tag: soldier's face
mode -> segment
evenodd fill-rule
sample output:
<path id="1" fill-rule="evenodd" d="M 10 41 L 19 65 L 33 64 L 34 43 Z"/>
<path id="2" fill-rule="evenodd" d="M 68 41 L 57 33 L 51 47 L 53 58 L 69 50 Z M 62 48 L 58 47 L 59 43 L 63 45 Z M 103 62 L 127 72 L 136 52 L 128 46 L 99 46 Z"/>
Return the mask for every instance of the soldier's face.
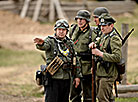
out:
<path id="1" fill-rule="evenodd" d="M 107 34 L 111 32 L 113 28 L 113 24 L 109 25 L 101 25 L 101 30 L 103 34 Z"/>
<path id="2" fill-rule="evenodd" d="M 56 36 L 61 39 L 64 39 L 67 33 L 67 29 L 59 28 L 57 28 L 56 31 Z"/>
<path id="3" fill-rule="evenodd" d="M 85 26 L 86 22 L 86 20 L 81 18 L 78 18 L 77 21 L 78 26 L 81 28 L 83 28 Z"/>
<path id="4" fill-rule="evenodd" d="M 100 22 L 99 23 L 99 18 L 94 16 L 93 15 L 93 20 L 97 26 L 98 26 Z"/>

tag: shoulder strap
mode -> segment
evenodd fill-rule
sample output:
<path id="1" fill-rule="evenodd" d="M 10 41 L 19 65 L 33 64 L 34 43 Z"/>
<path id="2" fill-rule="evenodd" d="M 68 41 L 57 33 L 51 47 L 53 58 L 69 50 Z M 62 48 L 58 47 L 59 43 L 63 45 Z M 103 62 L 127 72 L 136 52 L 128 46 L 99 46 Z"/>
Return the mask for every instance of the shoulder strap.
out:
<path id="1" fill-rule="evenodd" d="M 94 27 L 90 27 L 89 40 L 88 44 L 90 44 L 92 41 L 92 35 Z"/>
<path id="2" fill-rule="evenodd" d="M 73 26 L 71 34 L 70 33 L 69 37 L 72 38 L 74 32 L 77 26 L 77 24 L 73 24 L 75 25 Z"/>
<path id="3" fill-rule="evenodd" d="M 117 34 L 112 34 L 114 35 L 109 36 L 109 39 L 106 51 L 107 52 L 111 54 L 112 53 L 110 44 L 111 38 L 115 35 Z"/>
<path id="4" fill-rule="evenodd" d="M 119 33 L 115 27 L 114 29 L 115 31 L 122 41 L 123 41 L 123 39 L 121 35 Z"/>
<path id="5" fill-rule="evenodd" d="M 55 58 L 58 54 L 58 41 L 54 38 L 56 37 L 50 36 L 48 36 L 49 38 L 54 40 L 54 56 Z"/>

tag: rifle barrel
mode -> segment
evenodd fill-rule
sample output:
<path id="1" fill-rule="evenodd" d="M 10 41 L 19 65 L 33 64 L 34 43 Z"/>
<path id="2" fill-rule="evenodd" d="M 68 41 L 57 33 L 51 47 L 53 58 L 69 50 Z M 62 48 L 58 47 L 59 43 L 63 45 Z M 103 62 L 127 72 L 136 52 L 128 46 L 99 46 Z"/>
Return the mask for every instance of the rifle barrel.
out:
<path id="1" fill-rule="evenodd" d="M 44 55 L 42 53 L 41 56 L 44 61 L 45 63 L 46 61 L 46 59 Z"/>
<path id="2" fill-rule="evenodd" d="M 134 29 L 133 27 L 129 33 L 128 31 L 128 33 L 124 38 L 122 42 L 122 47 L 130 35 L 134 30 Z"/>

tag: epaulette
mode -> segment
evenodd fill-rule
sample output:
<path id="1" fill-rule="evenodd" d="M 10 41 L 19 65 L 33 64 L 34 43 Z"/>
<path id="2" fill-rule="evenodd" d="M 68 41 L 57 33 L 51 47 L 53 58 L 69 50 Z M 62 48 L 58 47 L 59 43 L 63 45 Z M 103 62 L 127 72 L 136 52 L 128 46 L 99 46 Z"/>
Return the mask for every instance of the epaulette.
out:
<path id="1" fill-rule="evenodd" d="M 76 26 L 74 25 L 78 25 L 74 23 L 70 25 L 72 26 L 70 27 Z"/>
<path id="2" fill-rule="evenodd" d="M 52 36 L 48 36 L 48 38 L 53 39 L 55 38 Z"/>
<path id="3" fill-rule="evenodd" d="M 112 37 L 116 35 L 117 35 L 115 31 L 114 31 L 108 36 Z"/>
<path id="4" fill-rule="evenodd" d="M 77 26 L 77 24 L 73 24 L 71 25 L 72 29 L 71 34 L 70 33 L 69 37 L 72 38 L 74 32 Z"/>

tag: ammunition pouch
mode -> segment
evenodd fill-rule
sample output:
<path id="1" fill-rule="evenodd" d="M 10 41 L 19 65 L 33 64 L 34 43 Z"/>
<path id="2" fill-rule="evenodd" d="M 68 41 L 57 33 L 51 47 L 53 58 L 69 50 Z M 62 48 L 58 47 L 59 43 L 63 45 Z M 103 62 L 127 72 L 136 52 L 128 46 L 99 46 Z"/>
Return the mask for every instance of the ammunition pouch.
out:
<path id="1" fill-rule="evenodd" d="M 42 76 L 43 76 L 41 71 L 37 70 L 39 71 L 36 71 L 36 81 L 37 85 L 42 85 Z"/>
<path id="2" fill-rule="evenodd" d="M 111 62 L 105 61 L 101 58 L 103 57 L 98 57 L 97 61 L 101 63 L 99 64 L 104 67 L 106 72 L 107 74 L 111 65 Z"/>
<path id="3" fill-rule="evenodd" d="M 91 61 L 92 59 L 92 54 L 87 52 L 80 52 L 82 53 L 77 53 L 77 56 L 82 57 L 80 58 L 84 61 Z"/>
<path id="4" fill-rule="evenodd" d="M 62 69 L 65 70 L 71 70 L 72 68 L 72 64 L 68 62 L 66 64 L 66 61 L 63 65 Z"/>
<path id="5" fill-rule="evenodd" d="M 109 71 L 109 69 L 111 65 L 111 63 L 106 61 L 101 61 L 100 65 L 104 67 L 107 74 Z"/>
<path id="6" fill-rule="evenodd" d="M 46 67 L 48 68 L 46 68 L 51 75 L 55 75 L 53 74 L 62 66 L 64 62 L 57 56 L 52 60 L 52 62 Z"/>
<path id="7" fill-rule="evenodd" d="M 45 86 L 49 85 L 49 81 L 51 77 L 48 71 L 47 73 L 46 70 L 47 65 L 41 65 L 40 68 L 41 66 L 41 70 L 36 71 L 36 81 L 37 85 L 44 85 Z"/>

